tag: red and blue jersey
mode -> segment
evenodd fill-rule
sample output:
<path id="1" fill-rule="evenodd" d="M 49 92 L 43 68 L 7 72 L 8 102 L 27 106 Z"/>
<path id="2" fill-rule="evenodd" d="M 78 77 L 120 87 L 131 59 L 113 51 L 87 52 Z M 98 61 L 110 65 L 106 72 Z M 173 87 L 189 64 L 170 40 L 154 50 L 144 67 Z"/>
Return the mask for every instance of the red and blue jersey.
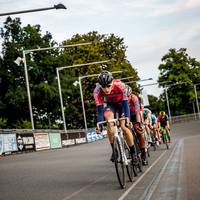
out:
<path id="1" fill-rule="evenodd" d="M 130 117 L 130 112 L 128 102 L 127 89 L 124 83 L 119 80 L 113 80 L 110 94 L 105 94 L 100 84 L 98 83 L 97 83 L 93 93 L 94 98 L 97 108 L 98 115 L 97 117 L 97 121 L 103 121 L 103 104 L 104 106 L 104 107 L 111 106 L 113 106 L 121 103 L 125 118 L 126 117 Z"/>

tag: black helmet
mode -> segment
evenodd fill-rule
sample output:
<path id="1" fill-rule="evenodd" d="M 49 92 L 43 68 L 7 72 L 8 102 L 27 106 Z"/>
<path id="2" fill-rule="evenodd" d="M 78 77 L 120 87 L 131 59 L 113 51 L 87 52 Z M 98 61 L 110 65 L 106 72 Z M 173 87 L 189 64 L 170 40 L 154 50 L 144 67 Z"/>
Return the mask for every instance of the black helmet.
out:
<path id="1" fill-rule="evenodd" d="M 104 88 L 106 87 L 110 87 L 113 79 L 112 73 L 107 71 L 102 71 L 99 75 L 98 77 L 98 81 L 100 85 Z"/>

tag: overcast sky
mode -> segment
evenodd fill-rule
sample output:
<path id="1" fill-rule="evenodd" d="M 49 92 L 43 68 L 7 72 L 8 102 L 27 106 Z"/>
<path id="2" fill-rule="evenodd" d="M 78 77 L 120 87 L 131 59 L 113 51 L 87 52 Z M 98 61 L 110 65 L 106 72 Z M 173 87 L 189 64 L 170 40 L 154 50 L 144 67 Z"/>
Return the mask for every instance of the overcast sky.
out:
<path id="1" fill-rule="evenodd" d="M 97 31 L 101 34 L 108 34 L 113 33 L 117 36 L 124 38 L 125 45 L 128 47 L 127 52 L 127 58 L 138 72 L 141 79 L 152 77 L 155 81 L 144 82 L 144 84 L 157 81 L 159 73 L 158 66 L 161 62 L 161 57 L 167 53 L 170 48 L 187 48 L 189 55 L 200 60 L 200 0 L 64 0 L 60 1 L 46 0 L 37 1 L 35 0 L 0 0 L 0 13 L 11 12 L 22 10 L 49 7 L 55 4 L 62 3 L 67 7 L 67 10 L 54 10 L 16 15 L 11 17 L 20 17 L 23 25 L 32 24 L 30 25 L 40 24 L 42 31 L 49 31 L 53 36 L 54 40 L 60 42 L 69 38 L 76 33 L 83 34 L 93 31 Z M 158 96 L 160 90 L 155 86 L 151 87 L 146 87 L 147 93 Z M 2 26 L 7 17 L 0 17 L 0 26 Z"/>

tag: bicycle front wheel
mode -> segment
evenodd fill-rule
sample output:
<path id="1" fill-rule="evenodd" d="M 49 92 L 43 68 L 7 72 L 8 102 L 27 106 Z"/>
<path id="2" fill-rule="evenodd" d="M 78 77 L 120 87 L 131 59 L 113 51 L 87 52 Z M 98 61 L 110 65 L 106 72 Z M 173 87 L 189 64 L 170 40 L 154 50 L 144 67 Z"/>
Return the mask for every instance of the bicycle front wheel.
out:
<path id="1" fill-rule="evenodd" d="M 114 140 L 113 145 L 114 143 L 114 155 L 115 167 L 118 180 L 119 183 L 122 189 L 125 188 L 125 182 L 126 184 L 125 175 L 125 164 L 123 162 L 123 155 L 121 150 L 122 148 L 121 149 L 121 144 L 118 137 L 115 137 Z"/>

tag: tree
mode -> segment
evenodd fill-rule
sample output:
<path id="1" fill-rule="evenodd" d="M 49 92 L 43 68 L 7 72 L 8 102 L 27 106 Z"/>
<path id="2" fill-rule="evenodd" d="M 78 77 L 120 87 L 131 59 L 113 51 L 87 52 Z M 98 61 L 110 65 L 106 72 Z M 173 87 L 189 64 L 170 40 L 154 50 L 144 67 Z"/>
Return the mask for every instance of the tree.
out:
<path id="1" fill-rule="evenodd" d="M 148 106 L 149 108 L 152 112 L 153 113 L 157 115 L 158 115 L 160 111 L 165 110 L 166 110 L 167 106 L 166 108 L 166 103 L 163 98 L 159 97 L 161 98 L 157 98 L 157 97 L 152 95 L 148 95 L 149 103 L 150 105 Z"/>
<path id="2" fill-rule="evenodd" d="M 18 121 L 29 120 L 29 114 L 28 103 L 25 80 L 24 75 L 24 68 L 22 63 L 19 67 L 13 62 L 18 56 L 22 56 L 22 50 L 35 48 L 42 47 L 52 46 L 56 43 L 52 39 L 51 34 L 47 32 L 43 35 L 41 34 L 41 30 L 39 25 L 32 26 L 28 25 L 25 27 L 21 27 L 21 22 L 19 18 L 13 19 L 12 20 L 9 16 L 4 23 L 4 27 L 0 29 L 1 35 L 2 40 L 3 38 L 2 49 L 2 61 L 0 73 L 1 75 L 1 101 L 0 112 L 1 116 L 7 119 L 7 128 L 20 128 Z M 43 98 L 47 91 L 50 91 L 51 95 L 48 97 L 48 101 L 56 101 L 58 96 L 56 91 L 50 89 L 51 85 L 55 84 L 55 74 L 51 73 L 56 70 L 55 69 L 54 55 L 59 54 L 55 51 L 50 51 L 48 52 L 27 54 L 27 66 L 28 66 L 31 91 L 33 106 L 36 108 L 37 116 L 43 115 L 50 110 L 52 111 L 52 106 L 47 106 L 51 104 L 46 104 L 47 98 Z M 46 82 L 44 81 L 48 80 L 49 85 L 45 87 L 41 87 L 41 82 Z M 38 94 L 38 87 L 43 88 L 43 94 L 42 92 Z M 41 109 L 39 108 L 43 108 L 40 114 Z"/>
<path id="3" fill-rule="evenodd" d="M 107 60 L 111 60 L 110 62 L 104 65 L 93 65 L 85 67 L 78 68 L 74 68 L 70 70 L 63 71 L 61 76 L 62 88 L 64 100 L 65 109 L 66 117 L 66 122 L 69 128 L 76 128 L 74 127 L 84 128 L 82 109 L 79 87 L 74 87 L 73 82 L 77 81 L 79 76 L 83 76 L 91 74 L 99 74 L 103 68 L 110 71 L 117 71 L 122 70 L 125 72 L 118 74 L 113 75 L 115 78 L 119 78 L 131 76 L 135 76 L 135 80 L 139 80 L 137 73 L 126 58 L 125 54 L 126 50 L 123 39 L 118 37 L 113 34 L 109 35 L 101 35 L 96 32 L 91 32 L 81 35 L 77 34 L 70 39 L 63 42 L 64 45 L 69 44 L 80 43 L 85 42 L 98 41 L 98 44 L 65 49 L 61 55 L 61 60 L 64 60 L 64 58 L 68 58 L 68 65 L 74 64 L 87 63 L 98 61 Z M 88 126 L 89 127 L 94 127 L 96 122 L 96 107 L 93 98 L 93 90 L 97 81 L 97 77 L 89 77 L 82 80 L 82 86 L 84 97 L 84 101 Z M 132 84 L 133 89 L 136 90 L 136 85 Z"/>
<path id="4" fill-rule="evenodd" d="M 56 73 L 56 68 L 71 65 L 111 59 L 111 61 L 105 65 L 93 65 L 86 67 L 66 69 L 60 72 L 61 85 L 67 125 L 67 129 L 74 128 L 84 128 L 81 100 L 79 88 L 74 87 L 73 83 L 77 80 L 79 76 L 99 73 L 104 68 L 111 71 L 120 70 L 125 70 L 121 74 L 114 77 L 121 77 L 134 76 L 136 81 L 139 79 L 137 73 L 126 58 L 126 46 L 124 45 L 123 38 L 118 37 L 113 34 L 107 35 L 102 35 L 95 32 L 90 32 L 83 35 L 76 34 L 73 37 L 62 42 L 62 45 L 82 43 L 85 42 L 98 41 L 99 43 L 95 45 L 91 45 L 60 49 L 58 48 L 46 51 L 37 51 L 26 54 L 26 58 L 28 71 L 32 106 L 35 128 L 61 128 L 56 121 L 61 120 L 61 112 Z M 30 119 L 23 63 L 18 67 L 13 61 L 19 56 L 22 57 L 22 50 L 34 49 L 53 46 L 57 44 L 53 39 L 52 35 L 48 31 L 43 35 L 39 24 L 34 26 L 28 25 L 22 28 L 20 18 L 12 19 L 9 16 L 0 30 L 3 41 L 2 46 L 2 56 L 0 60 L 1 67 L 0 72 L 1 81 L 0 82 L 0 115 L 6 124 L 7 128 L 31 128 L 29 123 Z M 82 83 L 83 87 L 84 99 L 87 112 L 88 126 L 94 126 L 96 118 L 95 119 L 96 112 L 92 94 L 93 90 L 95 86 L 96 78 L 84 79 Z M 132 85 L 134 89 L 137 87 Z"/>
<path id="5" fill-rule="evenodd" d="M 170 49 L 168 53 L 162 57 L 162 61 L 163 63 L 159 65 L 160 74 L 159 78 L 159 82 L 162 82 L 169 81 L 171 82 L 160 84 L 160 86 L 172 85 L 168 88 L 169 101 L 171 110 L 173 116 L 174 115 L 184 114 L 189 112 L 193 112 L 192 107 L 192 102 L 194 101 L 195 97 L 193 86 L 193 84 L 200 82 L 200 62 L 198 62 L 195 58 L 191 58 L 187 53 L 187 49 L 185 48 L 181 48 L 178 50 L 174 49 Z"/>

